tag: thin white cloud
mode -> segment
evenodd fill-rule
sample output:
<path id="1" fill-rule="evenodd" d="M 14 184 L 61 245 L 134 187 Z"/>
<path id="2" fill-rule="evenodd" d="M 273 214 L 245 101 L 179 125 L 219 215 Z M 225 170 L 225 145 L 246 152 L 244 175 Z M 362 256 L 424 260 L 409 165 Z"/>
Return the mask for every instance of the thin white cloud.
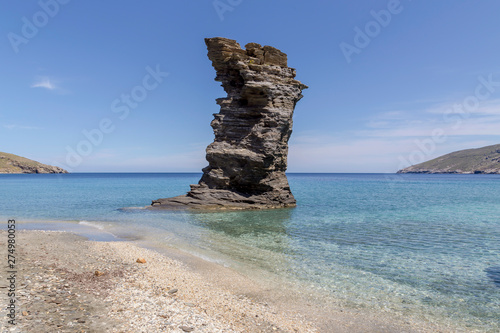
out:
<path id="1" fill-rule="evenodd" d="M 500 115 L 500 99 L 494 99 L 490 100 L 481 102 L 477 108 L 468 110 L 463 107 L 460 103 L 447 103 L 443 104 L 435 105 L 424 111 L 431 114 L 454 114 L 463 113 L 473 115 Z"/>
<path id="2" fill-rule="evenodd" d="M 38 77 L 35 81 L 31 86 L 31 88 L 44 88 L 50 90 L 55 90 L 59 88 L 47 77 Z"/>
<path id="3" fill-rule="evenodd" d="M 311 136 L 305 141 L 300 138 L 290 145 L 288 162 L 289 172 L 342 172 L 346 173 L 361 172 L 370 172 L 391 173 L 415 163 L 423 162 L 454 151 L 485 146 L 499 143 L 490 140 L 472 137 L 455 137 L 446 139 L 442 142 L 433 142 L 428 138 L 401 138 L 397 139 L 391 138 L 348 138 L 336 136 L 321 136 L 321 139 L 313 143 Z"/>
<path id="4" fill-rule="evenodd" d="M 364 128 L 354 131 L 354 135 L 361 137 L 388 137 L 395 138 L 422 137 L 431 136 L 435 130 L 444 131 L 445 135 L 452 136 L 469 136 L 500 135 L 500 98 L 482 102 L 478 107 L 472 110 L 462 110 L 456 107 L 457 103 L 439 103 L 426 108 L 420 111 L 404 113 L 400 111 L 394 113 L 390 112 L 382 113 L 370 118 L 365 124 Z M 405 114 L 407 117 L 400 117 Z"/>
<path id="5" fill-rule="evenodd" d="M 332 137 L 322 136 L 321 141 L 313 143 L 309 142 L 305 143 L 298 137 L 300 143 L 290 145 L 288 162 L 289 172 L 344 172 L 348 173 L 355 172 L 394 172 L 397 170 L 398 158 L 400 152 L 408 150 L 412 143 L 407 140 L 394 142 L 384 139 L 359 139 L 346 140 L 345 138 L 330 136 Z"/>
<path id="6" fill-rule="evenodd" d="M 5 128 L 11 130 L 35 130 L 42 129 L 42 128 L 34 126 L 17 125 L 13 124 L 7 124 L 2 126 Z"/>
<path id="7" fill-rule="evenodd" d="M 394 172 L 399 169 L 437 157 L 450 152 L 500 143 L 500 99 L 483 101 L 478 108 L 466 114 L 451 114 L 445 111 L 454 105 L 450 103 L 437 103 L 417 111 L 395 111 L 383 112 L 367 119 L 359 128 L 333 135 L 326 133 L 308 132 L 293 136 L 290 143 L 289 170 L 295 172 Z"/>
<path id="8" fill-rule="evenodd" d="M 203 167 L 207 166 L 208 162 L 205 159 L 205 155 L 203 149 L 199 149 L 180 153 L 173 153 L 165 155 L 154 155 L 146 154 L 141 156 L 126 154 L 117 150 L 107 149 L 103 149 L 83 158 L 83 163 L 79 166 L 72 170 L 72 172 L 200 172 Z M 58 156 L 59 165 L 65 165 L 66 155 Z"/>

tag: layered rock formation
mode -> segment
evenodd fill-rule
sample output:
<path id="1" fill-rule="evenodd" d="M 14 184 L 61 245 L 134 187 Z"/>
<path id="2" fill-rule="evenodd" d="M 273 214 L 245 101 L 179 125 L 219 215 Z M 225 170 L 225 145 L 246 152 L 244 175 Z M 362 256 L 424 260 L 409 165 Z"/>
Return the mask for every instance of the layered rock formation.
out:
<path id="1" fill-rule="evenodd" d="M 438 174 L 450 173 L 453 174 L 500 174 L 500 144 L 480 148 L 463 150 L 444 155 L 429 161 L 411 166 L 398 171 L 398 173 L 415 173 Z"/>
<path id="2" fill-rule="evenodd" d="M 221 82 L 228 97 L 216 99 L 221 108 L 211 124 L 215 135 L 215 141 L 206 148 L 206 157 L 209 165 L 203 169 L 203 175 L 198 185 L 191 185 L 191 190 L 186 195 L 153 201 L 152 206 L 158 208 L 170 208 L 183 207 L 209 209 L 214 208 L 246 209 L 275 208 L 295 206 L 296 202 L 291 192 L 285 173 L 287 166 L 288 143 L 292 130 L 292 117 L 296 103 L 302 98 L 302 90 L 308 87 L 294 79 L 296 74 L 295 69 L 287 67 L 287 55 L 274 47 L 248 43 L 244 51 L 236 41 L 223 38 L 210 38 L 205 40 L 208 50 L 208 56 L 217 72 L 215 80 Z"/>
<path id="3" fill-rule="evenodd" d="M 67 171 L 61 168 L 54 166 L 46 165 L 26 158 L 11 154 L 0 152 L 0 174 L 6 174 L 4 173 L 15 174 L 19 174 L 26 173 L 24 174 L 35 173 L 68 173 Z"/>

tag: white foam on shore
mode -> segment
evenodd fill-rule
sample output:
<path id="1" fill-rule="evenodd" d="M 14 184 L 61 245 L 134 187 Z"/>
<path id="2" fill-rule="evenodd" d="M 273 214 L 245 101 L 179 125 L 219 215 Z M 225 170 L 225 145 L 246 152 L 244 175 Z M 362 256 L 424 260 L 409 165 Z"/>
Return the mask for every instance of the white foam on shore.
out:
<path id="1" fill-rule="evenodd" d="M 137 207 L 126 207 L 120 208 L 118 209 L 124 211 L 131 210 L 144 210 L 148 208 L 149 207 L 144 206 L 141 206 Z"/>
<path id="2" fill-rule="evenodd" d="M 104 230 L 104 226 L 96 223 L 95 222 L 91 222 L 83 220 L 84 221 L 79 221 L 78 224 L 92 227 L 100 230 Z"/>
<path id="3" fill-rule="evenodd" d="M 199 253 L 201 252 L 194 251 L 184 250 L 188 253 L 192 255 L 205 261 L 217 264 L 227 268 L 231 267 L 231 265 L 226 261 L 222 259 L 217 259 L 204 254 Z"/>

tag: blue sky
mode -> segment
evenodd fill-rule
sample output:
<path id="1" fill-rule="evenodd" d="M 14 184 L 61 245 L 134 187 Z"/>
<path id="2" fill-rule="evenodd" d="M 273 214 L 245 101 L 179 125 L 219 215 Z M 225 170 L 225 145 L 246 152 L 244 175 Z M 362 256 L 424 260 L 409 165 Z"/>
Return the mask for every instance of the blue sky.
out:
<path id="1" fill-rule="evenodd" d="M 456 150 L 500 143 L 500 45 L 498 41 L 500 2 L 492 0 L 478 1 L 297 1 L 293 0 L 133 1 L 24 0 L 0 2 L 0 78 L 0 150 L 80 172 L 199 172 L 206 165 L 204 149 L 214 138 L 209 122 L 219 110 L 214 99 L 225 96 L 207 56 L 204 38 L 219 36 L 237 40 L 243 46 L 251 41 L 276 47 L 288 54 L 288 65 L 297 69 L 297 78 L 310 87 L 296 107 L 289 154 L 289 172 L 396 172 L 399 168 Z"/>

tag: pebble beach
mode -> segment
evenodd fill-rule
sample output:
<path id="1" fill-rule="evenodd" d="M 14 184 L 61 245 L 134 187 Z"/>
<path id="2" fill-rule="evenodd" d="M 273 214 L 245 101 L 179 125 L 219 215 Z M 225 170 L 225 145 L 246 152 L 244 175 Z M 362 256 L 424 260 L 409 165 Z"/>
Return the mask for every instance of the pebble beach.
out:
<path id="1" fill-rule="evenodd" d="M 151 250 L 140 248 L 128 242 L 92 242 L 71 233 L 42 231 L 18 232 L 19 256 L 19 268 L 17 284 L 18 306 L 15 326 L 2 322 L 2 332 L 218 332 L 315 332 L 314 327 L 297 317 L 278 315 L 268 304 L 254 302 L 250 299 L 241 295 L 233 295 L 224 289 L 210 284 L 179 262 L 165 257 Z M 6 303 L 6 295 L 2 292 L 2 298 Z"/>
<path id="2" fill-rule="evenodd" d="M 192 266 L 153 250 L 141 247 L 129 241 L 97 242 L 69 232 L 21 230 L 17 232 L 18 270 L 16 284 L 16 326 L 3 320 L 0 327 L 2 332 L 432 332 L 447 332 L 434 327 L 418 323 L 401 321 L 395 318 L 378 317 L 368 312 L 350 312 L 346 309 L 326 312 L 317 309 L 308 312 L 303 309 L 314 305 L 294 306 L 294 302 L 268 302 L 275 296 L 272 291 L 227 268 L 219 267 L 214 271 L 209 263 L 205 263 L 204 273 L 194 270 Z M 7 292 L 1 292 L 2 303 L 7 304 Z M 2 240 L 6 239 L 6 232 L 1 232 Z M 262 298 L 262 294 L 269 295 L 268 299 Z"/>

